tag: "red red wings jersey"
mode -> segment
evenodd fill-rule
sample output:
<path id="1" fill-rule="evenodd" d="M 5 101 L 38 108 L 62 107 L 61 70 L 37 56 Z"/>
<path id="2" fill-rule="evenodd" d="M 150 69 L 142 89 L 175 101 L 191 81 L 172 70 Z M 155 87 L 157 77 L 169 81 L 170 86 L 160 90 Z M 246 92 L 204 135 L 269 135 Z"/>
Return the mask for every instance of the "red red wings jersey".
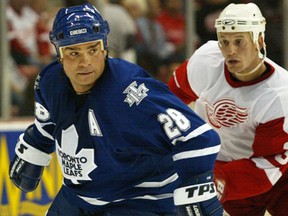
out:
<path id="1" fill-rule="evenodd" d="M 173 92 L 188 104 L 192 101 L 195 101 L 195 111 L 215 128 L 219 134 L 221 139 L 221 149 L 218 155 L 215 172 L 215 175 L 221 174 L 226 181 L 227 199 L 237 199 L 249 197 L 260 194 L 269 190 L 279 179 L 288 167 L 288 72 L 269 59 L 265 58 L 265 63 L 268 69 L 261 77 L 256 80 L 247 82 L 240 82 L 232 78 L 230 74 L 225 66 L 223 57 L 216 41 L 210 41 L 201 47 L 185 62 L 177 68 L 168 85 Z"/>

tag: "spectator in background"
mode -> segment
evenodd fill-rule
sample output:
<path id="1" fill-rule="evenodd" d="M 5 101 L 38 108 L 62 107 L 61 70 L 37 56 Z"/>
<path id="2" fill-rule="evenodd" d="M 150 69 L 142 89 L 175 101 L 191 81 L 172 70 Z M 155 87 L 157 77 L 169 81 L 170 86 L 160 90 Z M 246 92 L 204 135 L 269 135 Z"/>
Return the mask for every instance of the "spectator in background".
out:
<path id="1" fill-rule="evenodd" d="M 169 42 L 173 43 L 176 49 L 175 50 L 175 55 L 177 55 L 182 58 L 183 61 L 185 58 L 185 18 L 183 8 L 183 1 L 181 0 L 161 0 L 161 4 L 162 10 L 159 15 L 158 14 L 157 20 L 162 26 L 166 34 L 166 37 Z"/>
<path id="2" fill-rule="evenodd" d="M 120 1 L 112 1 L 106 0 L 104 6 L 103 4 L 102 13 L 103 17 L 109 22 L 111 32 L 108 36 L 108 43 L 110 56 L 124 59 L 131 62 L 136 63 L 137 60 L 135 46 L 136 28 L 136 24 L 134 19 L 124 6 L 122 5 Z"/>
<path id="3" fill-rule="evenodd" d="M 54 58 L 55 54 L 54 49 L 50 42 L 49 37 L 49 29 L 51 29 L 52 24 L 51 22 L 52 18 L 51 20 L 52 15 L 48 9 L 49 5 L 48 4 L 48 0 L 28 0 L 28 4 L 29 6 L 32 10 L 32 16 L 36 17 L 37 20 L 35 29 L 37 48 L 37 52 L 38 58 L 41 64 L 44 65 L 51 61 Z"/>
<path id="4" fill-rule="evenodd" d="M 118 0 L 118 3 L 124 7 L 135 21 L 138 17 L 139 17 L 143 15 L 145 12 L 146 5 L 146 1 L 144 0 Z"/>
<path id="5" fill-rule="evenodd" d="M 284 63 L 284 54 L 283 43 L 284 41 L 283 36 L 284 38 L 283 31 L 284 33 L 283 24 L 283 19 L 282 0 L 256 0 L 252 1 L 259 5 L 260 8 L 262 8 L 263 16 L 265 16 L 268 21 L 267 24 L 267 30 L 268 30 L 265 35 L 265 39 L 270 46 L 269 51 L 269 55 L 272 60 L 281 65 L 285 64 Z M 246 0 L 241 0 L 244 1 Z"/>
<path id="6" fill-rule="evenodd" d="M 160 69 L 157 78 L 162 81 L 166 83 L 168 82 L 175 68 L 182 63 L 185 59 L 185 44 L 186 40 L 185 35 L 185 18 L 184 13 L 183 0 L 161 0 L 161 10 L 160 14 L 156 18 L 161 25 L 165 32 L 167 41 L 172 43 L 175 49 L 170 58 L 166 60 L 163 65 Z"/>
<path id="7" fill-rule="evenodd" d="M 25 94 L 30 82 L 34 82 L 34 78 L 39 71 L 39 65 L 37 59 L 37 50 L 35 30 L 35 25 L 37 21 L 37 18 L 31 15 L 31 8 L 29 8 L 27 0 L 9 0 L 7 7 L 6 13 L 8 30 L 8 37 L 12 62 L 12 67 L 15 69 L 11 71 L 12 99 L 12 106 L 14 111 L 13 116 L 22 115 L 22 113 L 26 111 L 24 109 L 25 101 Z"/>
<path id="8" fill-rule="evenodd" d="M 35 40 L 34 42 L 36 47 L 34 65 L 40 70 L 49 62 L 55 58 L 56 54 L 53 47 L 51 45 L 49 38 L 49 29 L 51 29 L 50 24 L 52 15 L 49 10 L 48 0 L 27 0 L 30 17 L 35 20 L 34 27 Z M 37 73 L 32 76 L 28 83 L 27 88 L 26 87 L 23 96 L 25 101 L 21 107 L 21 111 L 19 114 L 23 116 L 33 115 L 33 110 L 31 110 L 31 107 L 34 107 L 34 81 L 39 71 L 37 69 Z"/>
<path id="9" fill-rule="evenodd" d="M 65 6 L 65 7 L 69 7 L 84 4 L 82 3 L 87 3 L 91 1 L 87 0 L 63 0 L 63 2 Z"/>
<path id="10" fill-rule="evenodd" d="M 27 0 L 10 0 L 7 8 L 6 13 L 8 24 L 8 37 L 10 44 L 10 48 L 11 54 L 17 65 L 21 66 L 26 65 L 36 66 L 38 62 L 37 59 L 37 47 L 36 42 L 35 26 L 37 22 L 37 17 L 33 16 L 33 12 L 29 6 Z M 28 70 L 23 69 L 23 71 L 20 67 L 21 72 L 28 77 L 35 74 L 36 69 L 29 68 Z"/>
<path id="11" fill-rule="evenodd" d="M 199 38 L 199 42 L 201 46 L 203 44 L 205 43 L 209 40 L 217 40 L 215 27 L 214 26 L 216 18 L 218 18 L 222 10 L 228 5 L 230 1 L 228 0 L 198 0 L 197 3 L 198 6 L 196 12 L 196 32 Z"/>
<path id="12" fill-rule="evenodd" d="M 12 115 L 19 116 L 34 115 L 30 108 L 34 106 L 34 101 L 33 84 L 37 74 L 47 62 L 50 62 L 54 56 L 54 50 L 52 51 L 49 39 L 49 20 L 51 19 L 48 12 L 49 12 L 48 0 L 9 0 L 8 3 L 6 12 L 8 31 L 8 37 L 10 48 L 11 60 L 10 66 L 11 64 L 12 104 L 13 110 L 14 110 Z"/>
<path id="13" fill-rule="evenodd" d="M 166 40 L 166 36 L 164 31 L 161 25 L 157 22 L 156 18 L 158 15 L 161 9 L 159 0 L 146 0 L 146 9 L 144 14 L 136 19 L 137 29 L 136 45 L 137 59 L 137 63 L 148 71 L 152 76 L 157 78 L 158 76 L 159 69 L 163 64 L 170 57 L 172 53 L 175 49 L 174 45 Z"/>

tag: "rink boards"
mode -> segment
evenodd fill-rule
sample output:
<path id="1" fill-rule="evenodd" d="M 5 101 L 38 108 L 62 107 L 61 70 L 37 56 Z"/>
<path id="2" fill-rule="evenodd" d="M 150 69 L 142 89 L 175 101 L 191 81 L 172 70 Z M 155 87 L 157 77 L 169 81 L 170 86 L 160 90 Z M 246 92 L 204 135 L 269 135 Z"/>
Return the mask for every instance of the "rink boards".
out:
<path id="1" fill-rule="evenodd" d="M 0 213 L 1 216 L 43 216 L 51 203 L 62 184 L 62 175 L 55 155 L 52 155 L 53 157 L 49 166 L 45 168 L 42 179 L 38 187 L 34 192 L 26 193 L 21 192 L 17 187 L 13 185 L 9 178 L 9 164 L 14 154 L 14 150 L 18 137 L 32 121 L 32 120 L 20 121 L 0 121 L 0 198 L 1 196 Z"/>

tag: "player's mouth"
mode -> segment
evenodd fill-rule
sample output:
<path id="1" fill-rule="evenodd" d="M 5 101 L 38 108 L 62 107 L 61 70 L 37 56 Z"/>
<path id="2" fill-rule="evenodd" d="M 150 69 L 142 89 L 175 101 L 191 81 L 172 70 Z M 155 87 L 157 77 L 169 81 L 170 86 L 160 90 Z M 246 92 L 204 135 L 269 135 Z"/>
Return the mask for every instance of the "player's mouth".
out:
<path id="1" fill-rule="evenodd" d="M 226 63 L 227 65 L 234 66 L 239 63 L 239 61 L 234 59 L 230 59 L 232 60 L 227 60 Z"/>
<path id="2" fill-rule="evenodd" d="M 93 71 L 89 71 L 87 72 L 78 72 L 78 75 L 85 76 L 89 75 L 93 73 Z"/>

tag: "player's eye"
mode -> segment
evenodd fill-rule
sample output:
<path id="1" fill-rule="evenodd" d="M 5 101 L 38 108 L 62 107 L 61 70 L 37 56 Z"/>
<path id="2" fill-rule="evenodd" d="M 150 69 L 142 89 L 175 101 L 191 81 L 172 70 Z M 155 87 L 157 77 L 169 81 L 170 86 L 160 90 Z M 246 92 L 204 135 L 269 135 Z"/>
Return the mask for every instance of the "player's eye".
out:
<path id="1" fill-rule="evenodd" d="M 90 49 L 90 53 L 93 54 L 97 52 L 97 48 L 92 48 L 94 49 Z"/>
<path id="2" fill-rule="evenodd" d="M 66 57 L 72 60 L 74 60 L 80 56 L 80 53 L 77 51 L 71 51 L 73 50 L 70 51 L 66 53 Z"/>
<path id="3" fill-rule="evenodd" d="M 221 40 L 221 45 L 226 47 L 227 46 L 229 45 L 229 41 L 227 40 Z"/>
<path id="4" fill-rule="evenodd" d="M 235 42 L 236 45 L 238 46 L 242 46 L 243 44 L 243 40 L 241 39 L 237 39 Z"/>
<path id="5" fill-rule="evenodd" d="M 70 52 L 69 55 L 74 57 L 78 55 L 80 53 L 76 52 Z"/>

